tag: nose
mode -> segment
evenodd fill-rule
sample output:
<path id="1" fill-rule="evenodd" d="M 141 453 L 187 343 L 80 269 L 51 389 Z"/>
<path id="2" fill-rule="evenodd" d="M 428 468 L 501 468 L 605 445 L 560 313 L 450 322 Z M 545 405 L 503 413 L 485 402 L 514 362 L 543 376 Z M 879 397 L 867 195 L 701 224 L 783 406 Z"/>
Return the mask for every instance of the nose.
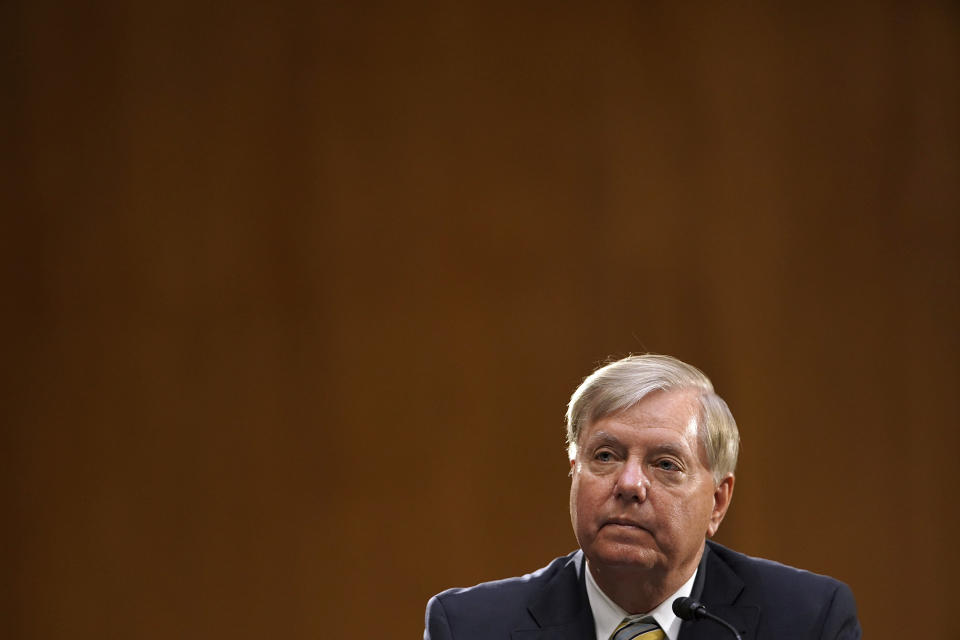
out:
<path id="1" fill-rule="evenodd" d="M 649 481 L 646 477 L 643 472 L 642 464 L 638 461 L 632 460 L 628 460 L 623 466 L 617 478 L 615 489 L 616 497 L 625 501 L 642 502 L 646 500 L 647 492 L 649 485 Z"/>

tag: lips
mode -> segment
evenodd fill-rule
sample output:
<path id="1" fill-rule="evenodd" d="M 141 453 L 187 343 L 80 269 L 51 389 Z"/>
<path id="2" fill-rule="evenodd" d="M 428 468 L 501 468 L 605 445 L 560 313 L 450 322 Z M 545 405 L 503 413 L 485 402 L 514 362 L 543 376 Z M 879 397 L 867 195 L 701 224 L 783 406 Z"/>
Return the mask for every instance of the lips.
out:
<path id="1" fill-rule="evenodd" d="M 603 522 L 603 526 L 612 525 L 636 528 L 646 530 L 645 526 L 638 522 L 627 518 L 612 518 Z"/>

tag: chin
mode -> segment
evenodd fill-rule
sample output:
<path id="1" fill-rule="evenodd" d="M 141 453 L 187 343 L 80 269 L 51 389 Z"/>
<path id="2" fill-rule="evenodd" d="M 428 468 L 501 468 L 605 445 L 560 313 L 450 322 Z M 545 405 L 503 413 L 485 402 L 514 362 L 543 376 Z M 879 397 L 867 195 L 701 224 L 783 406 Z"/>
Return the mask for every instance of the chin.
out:
<path id="1" fill-rule="evenodd" d="M 654 549 L 618 544 L 598 544 L 586 554 L 591 563 L 613 568 L 649 570 L 655 568 L 659 563 L 659 556 Z"/>

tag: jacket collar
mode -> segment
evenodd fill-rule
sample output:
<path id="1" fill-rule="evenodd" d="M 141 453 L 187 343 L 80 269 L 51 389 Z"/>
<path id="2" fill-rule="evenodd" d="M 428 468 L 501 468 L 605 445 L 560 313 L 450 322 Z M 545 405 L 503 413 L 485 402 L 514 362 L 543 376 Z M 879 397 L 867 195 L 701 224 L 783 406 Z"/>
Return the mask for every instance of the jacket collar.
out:
<path id="1" fill-rule="evenodd" d="M 536 597 L 531 600 L 528 606 L 528 611 L 536 626 L 524 627 L 513 631 L 511 640 L 558 640 L 591 638 L 595 635 L 593 618 L 586 592 L 584 571 L 585 567 L 583 552 L 579 550 L 569 556 L 564 564 Z"/>
<path id="2" fill-rule="evenodd" d="M 744 640 L 754 639 L 760 612 L 759 607 L 738 605 L 736 601 L 744 588 L 744 583 L 732 569 L 711 547 L 720 546 L 708 541 L 705 545 L 691 597 L 707 606 L 708 611 L 726 620 L 738 630 Z M 720 625 L 708 620 L 685 621 L 681 627 L 681 640 L 706 640 L 710 638 L 723 637 Z"/>
<path id="3" fill-rule="evenodd" d="M 563 565 L 527 607 L 533 622 L 512 632 L 512 640 L 578 640 L 595 637 L 594 622 L 586 592 L 584 571 L 585 567 L 583 552 L 579 550 L 569 556 Z M 736 602 L 745 584 L 724 560 L 710 548 L 716 543 L 706 542 L 691 596 L 707 605 L 710 612 L 723 618 L 737 628 L 744 640 L 754 639 L 760 613 L 757 606 L 738 606 Z M 723 636 L 719 626 L 709 620 L 685 621 L 681 628 L 681 640 L 706 640 Z"/>

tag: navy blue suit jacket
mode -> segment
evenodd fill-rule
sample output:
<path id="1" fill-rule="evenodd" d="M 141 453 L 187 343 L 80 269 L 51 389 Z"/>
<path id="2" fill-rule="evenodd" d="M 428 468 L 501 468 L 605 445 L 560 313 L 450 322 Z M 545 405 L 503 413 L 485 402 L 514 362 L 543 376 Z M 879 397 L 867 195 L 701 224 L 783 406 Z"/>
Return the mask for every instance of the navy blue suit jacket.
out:
<path id="1" fill-rule="evenodd" d="M 862 637 L 854 599 L 847 585 L 833 579 L 766 560 L 748 557 L 708 540 L 691 596 L 707 605 L 709 611 L 725 619 L 739 630 L 744 640 L 856 640 Z M 432 597 L 427 606 L 424 640 L 556 640 L 595 639 L 594 623 L 585 588 L 583 553 L 576 551 L 533 573 L 521 577 L 485 583 L 467 589 L 451 589 Z M 730 632 L 709 620 L 683 622 L 680 640 L 732 639 Z"/>

